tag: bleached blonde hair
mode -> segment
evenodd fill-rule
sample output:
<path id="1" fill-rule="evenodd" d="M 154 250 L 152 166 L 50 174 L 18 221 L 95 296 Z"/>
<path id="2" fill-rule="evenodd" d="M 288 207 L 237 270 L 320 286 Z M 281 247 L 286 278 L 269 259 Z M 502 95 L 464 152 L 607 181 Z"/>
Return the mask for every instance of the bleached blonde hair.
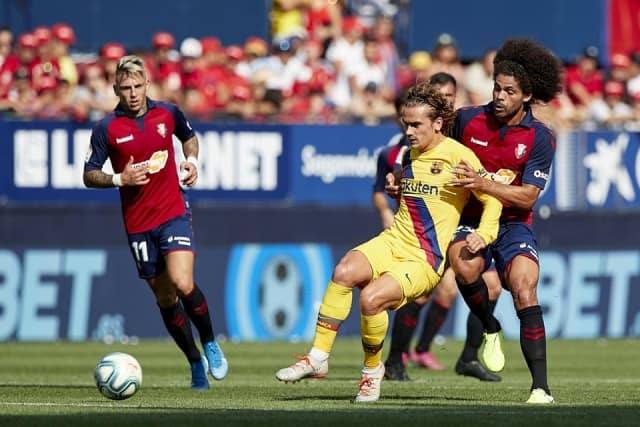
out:
<path id="1" fill-rule="evenodd" d="M 126 55 L 119 59 L 117 65 L 115 74 L 116 80 L 116 84 L 121 81 L 124 76 L 134 75 L 138 74 L 139 75 L 146 76 L 146 72 L 145 68 L 144 61 L 141 57 L 134 55 Z"/>

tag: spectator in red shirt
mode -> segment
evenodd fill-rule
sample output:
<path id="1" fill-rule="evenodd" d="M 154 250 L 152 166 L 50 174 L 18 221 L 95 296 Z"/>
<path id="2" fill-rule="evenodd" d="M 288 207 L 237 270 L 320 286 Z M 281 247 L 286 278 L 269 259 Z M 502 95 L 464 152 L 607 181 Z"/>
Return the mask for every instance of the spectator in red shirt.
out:
<path id="1" fill-rule="evenodd" d="M 149 73 L 151 81 L 155 83 L 160 91 L 159 96 L 163 99 L 174 103 L 179 97 L 179 92 L 182 86 L 180 65 L 176 54 L 172 56 L 172 52 L 175 46 L 175 37 L 170 33 L 165 31 L 161 31 L 154 34 L 152 38 L 152 53 L 145 58 L 146 67 Z"/>
<path id="2" fill-rule="evenodd" d="M 50 42 L 52 54 L 57 60 L 60 68 L 60 77 L 68 82 L 72 85 L 76 85 L 79 79 L 78 70 L 75 62 L 71 57 L 69 53 L 70 46 L 74 44 L 76 39 L 75 34 L 72 27 L 65 23 L 57 23 L 51 28 L 52 37 Z"/>
<path id="3" fill-rule="evenodd" d="M 52 34 L 49 28 L 41 26 L 34 29 L 33 33 L 37 41 L 37 56 L 31 64 L 30 68 L 32 83 L 35 90 L 38 91 L 44 86 L 49 86 L 52 81 L 58 81 L 61 77 L 60 66 L 56 57 L 54 56 L 51 42 L 52 38 Z"/>
<path id="4" fill-rule="evenodd" d="M 31 80 L 30 67 L 36 56 L 37 41 L 34 35 L 30 33 L 23 33 L 19 38 L 15 53 L 8 57 L 0 68 L 0 99 L 6 99 L 8 95 L 14 80 L 14 76 L 20 69 L 23 76 L 27 75 Z"/>
<path id="5" fill-rule="evenodd" d="M 107 81 L 111 87 L 115 82 L 115 73 L 118 61 L 122 57 L 126 55 L 126 49 L 122 44 L 115 42 L 108 42 L 101 47 L 100 54 L 100 62 L 104 70 Z"/>
<path id="6" fill-rule="evenodd" d="M 7 58 L 12 54 L 13 50 L 13 31 L 8 27 L 0 27 L 0 67 Z"/>
<path id="7" fill-rule="evenodd" d="M 565 75 L 565 85 L 569 98 L 575 106 L 581 109 L 587 108 L 593 100 L 602 97 L 604 76 L 602 72 L 599 68 L 599 49 L 594 46 L 588 46 L 582 52 L 578 58 L 575 65 L 567 67 Z"/>

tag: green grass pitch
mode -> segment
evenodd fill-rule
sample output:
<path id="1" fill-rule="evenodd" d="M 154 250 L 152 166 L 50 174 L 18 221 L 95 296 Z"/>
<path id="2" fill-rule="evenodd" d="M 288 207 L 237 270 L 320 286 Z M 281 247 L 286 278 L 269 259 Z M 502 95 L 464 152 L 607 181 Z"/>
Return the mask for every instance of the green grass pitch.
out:
<path id="1" fill-rule="evenodd" d="M 143 341 L 136 345 L 108 345 L 101 343 L 0 343 L 0 426 L 250 426 L 392 426 L 397 425 L 450 426 L 640 426 L 640 340 L 548 340 L 549 378 L 556 404 L 545 407 L 525 405 L 530 384 L 530 378 L 517 341 L 505 341 L 507 363 L 501 383 L 483 383 L 474 379 L 457 376 L 452 369 L 461 348 L 461 342 L 448 340 L 432 349 L 448 369 L 437 373 L 409 366 L 410 383 L 383 381 L 381 401 L 367 405 L 355 405 L 350 401 L 355 395 L 362 357 L 358 338 L 339 338 L 330 361 L 329 377 L 324 380 L 309 380 L 294 384 L 282 384 L 275 380 L 274 371 L 293 362 L 293 354 L 306 352 L 309 343 L 222 343 L 230 365 L 229 377 L 220 382 L 211 381 L 211 391 L 195 392 L 189 389 L 189 368 L 177 348 L 170 340 Z M 101 356 L 112 351 L 123 351 L 134 355 L 143 367 L 143 382 L 141 390 L 127 401 L 110 401 L 99 394 L 93 382 L 93 368 Z"/>

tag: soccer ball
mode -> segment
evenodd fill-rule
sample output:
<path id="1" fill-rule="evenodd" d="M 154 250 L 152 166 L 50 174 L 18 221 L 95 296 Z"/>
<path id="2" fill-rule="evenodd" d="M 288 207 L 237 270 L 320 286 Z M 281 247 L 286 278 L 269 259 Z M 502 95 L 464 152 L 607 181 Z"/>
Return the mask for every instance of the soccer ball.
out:
<path id="1" fill-rule="evenodd" d="M 94 374 L 97 387 L 101 394 L 110 399 L 117 400 L 121 400 L 126 399 L 134 395 L 140 388 L 142 381 L 142 371 L 139 363 L 134 357 L 126 353 L 118 352 L 114 352 L 106 355 L 99 361 L 95 369 Z"/>

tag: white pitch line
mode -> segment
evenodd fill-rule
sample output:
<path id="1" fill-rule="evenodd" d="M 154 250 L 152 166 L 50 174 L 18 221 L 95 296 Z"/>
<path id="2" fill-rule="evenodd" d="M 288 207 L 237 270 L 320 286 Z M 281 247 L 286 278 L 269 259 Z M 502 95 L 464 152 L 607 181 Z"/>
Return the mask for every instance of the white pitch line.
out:
<path id="1" fill-rule="evenodd" d="M 45 402 L 0 402 L 0 406 L 37 406 L 60 407 L 85 407 L 108 408 L 129 408 L 144 409 L 145 407 L 137 405 L 123 404 L 106 403 L 102 404 L 96 403 L 67 403 Z M 151 407 L 146 407 L 147 409 L 151 409 Z"/>

